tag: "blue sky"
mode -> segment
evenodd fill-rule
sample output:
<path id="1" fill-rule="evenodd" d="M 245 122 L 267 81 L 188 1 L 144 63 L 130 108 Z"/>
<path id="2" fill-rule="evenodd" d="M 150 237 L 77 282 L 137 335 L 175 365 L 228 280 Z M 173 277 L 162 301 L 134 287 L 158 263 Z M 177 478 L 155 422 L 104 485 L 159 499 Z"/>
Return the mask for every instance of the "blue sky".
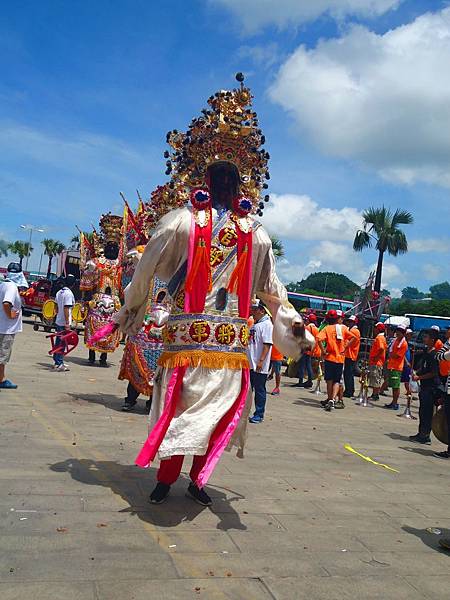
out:
<path id="1" fill-rule="evenodd" d="M 271 192 L 275 196 L 265 215 L 266 226 L 283 239 L 288 254 L 279 269 L 284 280 L 297 280 L 315 270 L 337 270 L 361 283 L 377 258 L 372 250 L 356 256 L 351 250 L 351 239 L 360 220 L 360 211 L 371 204 L 407 208 L 415 214 L 415 224 L 406 229 L 412 247 L 407 256 L 386 260 L 385 285 L 393 291 L 412 284 L 426 290 L 432 283 L 448 279 L 450 200 L 450 92 L 447 72 L 450 59 L 450 15 L 445 2 L 430 0 L 261 0 L 79 1 L 71 3 L 45 0 L 5 4 L 0 23 L 0 161 L 0 237 L 10 240 L 27 238 L 19 224 L 32 224 L 45 228 L 45 235 L 67 242 L 75 232 L 75 224 L 87 229 L 105 210 L 121 211 L 120 190 L 134 203 L 136 187 L 144 197 L 165 180 L 163 153 L 168 129 L 182 129 L 198 114 L 211 92 L 234 85 L 234 72 L 243 70 L 255 96 L 255 103 L 271 155 Z M 40 250 L 32 254 L 31 267 L 39 264 Z M 40 234 L 35 234 L 34 247 L 39 248 Z"/>

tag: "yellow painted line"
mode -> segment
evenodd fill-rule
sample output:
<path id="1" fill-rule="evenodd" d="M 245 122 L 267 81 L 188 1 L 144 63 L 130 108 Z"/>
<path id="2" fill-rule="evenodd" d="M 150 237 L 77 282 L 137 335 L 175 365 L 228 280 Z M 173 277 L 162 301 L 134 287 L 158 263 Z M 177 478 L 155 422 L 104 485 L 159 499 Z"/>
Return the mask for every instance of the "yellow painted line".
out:
<path id="1" fill-rule="evenodd" d="M 358 456 L 364 460 L 375 465 L 382 467 L 388 470 L 393 472 L 398 473 L 399 471 L 385 464 L 376 461 L 371 458 L 360 453 L 354 449 L 353 448 L 350 444 L 346 444 L 345 443 L 344 448 L 350 452 Z"/>

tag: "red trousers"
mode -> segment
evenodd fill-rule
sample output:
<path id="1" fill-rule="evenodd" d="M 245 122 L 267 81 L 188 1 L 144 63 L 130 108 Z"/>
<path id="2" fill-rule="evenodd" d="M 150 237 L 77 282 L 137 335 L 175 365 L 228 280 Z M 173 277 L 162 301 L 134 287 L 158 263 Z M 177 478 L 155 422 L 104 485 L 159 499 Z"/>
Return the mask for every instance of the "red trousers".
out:
<path id="1" fill-rule="evenodd" d="M 184 459 L 184 455 L 176 455 L 161 461 L 157 475 L 157 481 L 170 485 L 172 485 L 177 480 L 181 472 Z M 190 479 L 195 482 L 206 461 L 208 455 L 207 453 L 203 456 L 194 456 L 192 466 L 190 472 Z"/>

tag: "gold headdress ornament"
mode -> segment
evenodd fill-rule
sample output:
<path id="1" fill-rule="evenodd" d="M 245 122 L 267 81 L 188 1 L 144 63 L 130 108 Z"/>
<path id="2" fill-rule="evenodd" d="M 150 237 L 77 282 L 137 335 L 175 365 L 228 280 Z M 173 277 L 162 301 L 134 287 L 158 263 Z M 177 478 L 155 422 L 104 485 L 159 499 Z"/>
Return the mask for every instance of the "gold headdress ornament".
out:
<path id="1" fill-rule="evenodd" d="M 109 242 L 114 242 L 119 244 L 121 240 L 123 219 L 121 216 L 114 215 L 110 213 L 103 214 L 100 220 L 99 224 L 102 234 L 102 240 L 105 244 Z"/>
<path id="2" fill-rule="evenodd" d="M 243 85 L 244 77 L 242 73 L 238 73 L 235 78 L 241 84 L 239 88 L 228 91 L 219 91 L 208 99 L 209 108 L 203 110 L 201 116 L 193 119 L 187 132 L 183 133 L 173 130 L 167 134 L 167 141 L 173 149 L 173 153 L 165 152 L 167 175 L 172 174 L 171 182 L 159 189 L 161 194 L 169 196 L 181 195 L 183 202 L 187 201 L 191 190 L 205 186 L 206 171 L 210 165 L 222 162 L 233 163 L 239 172 L 241 194 L 250 200 L 253 211 L 261 215 L 264 205 L 260 200 L 262 190 L 268 187 L 266 180 L 271 179 L 267 166 L 270 155 L 262 146 L 265 142 L 265 138 L 258 126 L 258 117 L 251 107 L 252 97 L 251 90 Z M 268 201 L 270 196 L 266 195 L 263 200 Z"/>

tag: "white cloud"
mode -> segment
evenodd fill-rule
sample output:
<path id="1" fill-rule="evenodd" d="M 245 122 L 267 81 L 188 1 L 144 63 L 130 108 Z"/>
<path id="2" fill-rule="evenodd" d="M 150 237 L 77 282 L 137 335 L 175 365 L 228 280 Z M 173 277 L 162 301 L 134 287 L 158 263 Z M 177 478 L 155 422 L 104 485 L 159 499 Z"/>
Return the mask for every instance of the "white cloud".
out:
<path id="1" fill-rule="evenodd" d="M 368 18 L 376 17 L 398 6 L 402 0 L 276 0 L 210 0 L 212 4 L 221 5 L 232 11 L 242 24 L 246 33 L 254 33 L 268 25 L 273 24 L 281 29 L 290 26 L 313 21 L 321 16 L 326 14 L 339 20 L 351 15 Z"/>
<path id="2" fill-rule="evenodd" d="M 450 251 L 450 242 L 448 239 L 432 238 L 426 238 L 422 239 L 416 239 L 408 241 L 408 247 L 409 251 L 421 253 L 432 252 L 445 253 Z"/>
<path id="3" fill-rule="evenodd" d="M 447 74 L 450 61 L 450 8 L 434 13 L 426 13 L 411 23 L 379 35 L 362 26 L 353 26 L 344 37 L 320 41 L 316 48 L 310 50 L 301 45 L 282 66 L 270 91 L 270 96 L 292 114 L 300 126 L 302 135 L 306 134 L 326 153 L 342 158 L 358 160 L 375 169 L 383 176 L 393 181 L 410 184 L 420 181 L 450 186 L 450 79 Z"/>
<path id="4" fill-rule="evenodd" d="M 427 263 L 422 266 L 422 272 L 425 279 L 429 281 L 435 282 L 442 278 L 443 273 L 442 268 L 438 265 L 431 263 Z"/>
<path id="5" fill-rule="evenodd" d="M 270 233 L 278 237 L 299 240 L 321 240 L 325 239 L 335 241 L 352 240 L 357 230 L 362 224 L 362 216 L 355 208 L 345 207 L 341 209 L 336 209 L 321 207 L 307 195 L 285 194 L 279 195 L 271 193 L 271 200 L 264 212 L 263 223 Z"/>

